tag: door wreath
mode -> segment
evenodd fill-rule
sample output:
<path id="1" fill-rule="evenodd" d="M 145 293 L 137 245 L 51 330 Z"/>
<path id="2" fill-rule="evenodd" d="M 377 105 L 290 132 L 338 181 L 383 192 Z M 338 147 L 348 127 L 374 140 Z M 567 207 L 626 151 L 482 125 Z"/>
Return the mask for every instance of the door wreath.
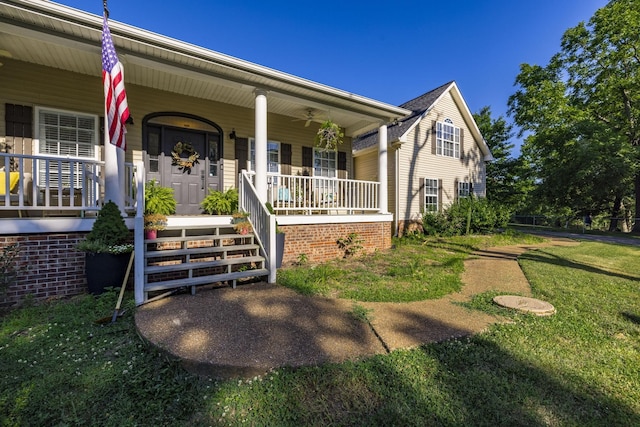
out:
<path id="1" fill-rule="evenodd" d="M 200 156 L 198 152 L 194 149 L 192 144 L 188 143 L 178 142 L 174 147 L 171 153 L 173 166 L 177 165 L 179 170 L 180 170 L 184 173 L 191 173 L 191 168 L 200 162 L 198 160 Z M 185 154 L 189 157 L 183 158 L 181 154 Z"/>

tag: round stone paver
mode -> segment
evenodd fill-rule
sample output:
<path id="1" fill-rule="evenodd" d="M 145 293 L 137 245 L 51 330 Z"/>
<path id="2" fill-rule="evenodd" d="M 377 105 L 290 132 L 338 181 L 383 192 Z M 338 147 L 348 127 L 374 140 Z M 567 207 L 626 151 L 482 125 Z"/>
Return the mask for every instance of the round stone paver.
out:
<path id="1" fill-rule="evenodd" d="M 548 316 L 555 313 L 555 309 L 553 305 L 547 302 L 533 298 L 513 295 L 501 295 L 493 298 L 493 301 L 497 304 L 504 307 L 531 313 L 540 316 Z"/>

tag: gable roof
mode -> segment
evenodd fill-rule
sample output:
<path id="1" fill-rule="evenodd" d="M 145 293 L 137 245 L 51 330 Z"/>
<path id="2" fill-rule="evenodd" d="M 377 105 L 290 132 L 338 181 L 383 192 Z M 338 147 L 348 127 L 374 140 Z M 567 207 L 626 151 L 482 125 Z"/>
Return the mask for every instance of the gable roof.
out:
<path id="1" fill-rule="evenodd" d="M 438 87 L 399 106 L 412 112 L 404 117 L 391 123 L 387 127 L 388 143 L 399 142 L 404 142 L 403 140 L 411 130 L 417 126 L 420 122 L 439 101 L 445 93 L 451 92 L 452 96 L 461 110 L 462 114 L 469 126 L 474 137 L 479 143 L 481 151 L 485 156 L 485 160 L 492 160 L 492 156 L 489 148 L 481 134 L 454 80 Z M 353 140 L 352 144 L 354 155 L 363 151 L 377 146 L 378 142 L 378 130 L 373 130 L 358 136 Z"/>
<path id="2" fill-rule="evenodd" d="M 256 89 L 268 90 L 269 96 L 268 112 L 300 119 L 311 108 L 320 115 L 330 115 L 334 121 L 344 127 L 347 136 L 353 136 L 377 127 L 380 120 L 391 121 L 408 113 L 405 109 L 289 74 L 139 28 L 110 19 L 109 24 L 113 40 L 120 60 L 126 68 L 126 83 L 253 109 Z M 100 76 L 102 17 L 53 2 L 38 0 L 1 0 L 0 5 L 0 57 L 31 63 L 87 75 Z"/>

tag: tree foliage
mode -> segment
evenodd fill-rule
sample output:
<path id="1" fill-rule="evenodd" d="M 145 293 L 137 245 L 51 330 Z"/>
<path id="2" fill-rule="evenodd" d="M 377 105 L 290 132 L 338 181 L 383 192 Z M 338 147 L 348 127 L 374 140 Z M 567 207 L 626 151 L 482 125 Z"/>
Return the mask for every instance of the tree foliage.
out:
<path id="1" fill-rule="evenodd" d="M 508 206 L 514 211 L 519 210 L 523 205 L 526 195 L 530 189 L 531 184 L 521 159 L 511 158 L 511 151 L 515 146 L 510 140 L 513 135 L 512 126 L 501 116 L 492 120 L 490 107 L 486 106 L 473 115 L 477 125 L 492 153 L 494 159 L 486 164 L 486 173 L 487 199 L 493 202 Z"/>
<path id="2" fill-rule="evenodd" d="M 523 64 L 516 79 L 517 91 L 509 99 L 510 113 L 521 130 L 521 135 L 527 134 L 522 150 L 522 160 L 532 164 L 537 186 L 533 195 L 539 206 L 555 209 L 569 209 L 577 215 L 608 210 L 614 217 L 626 196 L 634 195 L 636 203 L 636 212 L 640 212 L 640 122 L 640 13 L 640 0 L 613 0 L 597 11 L 587 24 L 583 22 L 565 32 L 561 42 L 561 51 L 552 57 L 546 66 Z M 640 231 L 640 220 L 635 228 Z"/>

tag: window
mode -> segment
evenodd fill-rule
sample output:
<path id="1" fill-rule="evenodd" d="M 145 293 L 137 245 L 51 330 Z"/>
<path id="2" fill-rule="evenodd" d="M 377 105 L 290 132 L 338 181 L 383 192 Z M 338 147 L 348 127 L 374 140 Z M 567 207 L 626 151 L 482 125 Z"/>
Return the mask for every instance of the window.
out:
<path id="1" fill-rule="evenodd" d="M 424 183 L 424 192 L 425 196 L 424 205 L 424 212 L 437 212 L 439 204 L 438 195 L 438 179 L 433 179 L 425 178 Z"/>
<path id="2" fill-rule="evenodd" d="M 314 148 L 314 176 L 323 177 L 336 178 L 337 160 L 337 152 L 332 150 L 325 150 Z"/>
<path id="3" fill-rule="evenodd" d="M 449 157 L 458 158 L 460 157 L 460 128 L 454 127 L 453 122 L 449 119 L 447 119 L 443 122 L 437 122 L 436 129 L 437 154 Z"/>
<path id="4" fill-rule="evenodd" d="M 280 143 L 273 141 L 267 141 L 267 173 L 280 173 Z M 251 137 L 249 141 L 250 147 L 250 159 L 248 167 L 249 171 L 255 171 L 255 139 Z"/>
<path id="5" fill-rule="evenodd" d="M 98 143 L 98 116 L 57 110 L 37 109 L 38 125 L 39 153 L 56 156 L 65 156 L 95 159 L 97 151 L 96 147 Z M 51 187 L 70 187 L 73 175 L 73 188 L 82 188 L 81 165 L 74 163 L 74 171 L 71 170 L 71 162 L 60 162 L 60 168 L 55 165 L 49 165 L 49 182 Z M 46 162 L 39 162 L 39 184 L 45 186 L 47 167 Z"/>
<path id="6" fill-rule="evenodd" d="M 468 182 L 459 182 L 458 185 L 458 197 L 460 198 L 469 197 L 471 193 L 471 184 Z"/>

